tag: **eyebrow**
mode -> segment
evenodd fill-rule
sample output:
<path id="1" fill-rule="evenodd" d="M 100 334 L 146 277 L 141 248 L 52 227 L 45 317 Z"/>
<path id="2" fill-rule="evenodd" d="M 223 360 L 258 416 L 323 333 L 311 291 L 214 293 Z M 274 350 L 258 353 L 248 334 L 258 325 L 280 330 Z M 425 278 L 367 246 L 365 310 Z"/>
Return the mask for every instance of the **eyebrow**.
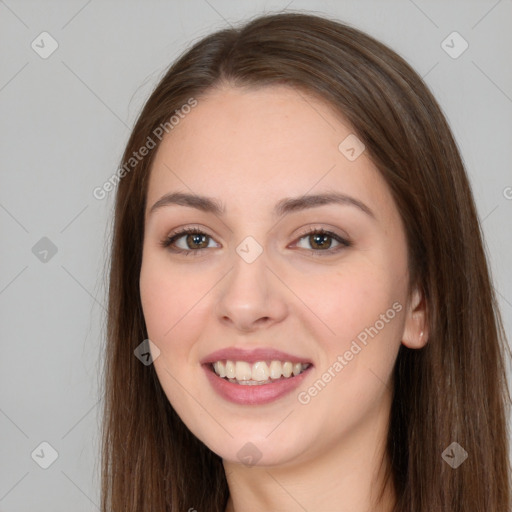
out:
<path id="1" fill-rule="evenodd" d="M 285 198 L 277 202 L 273 211 L 274 216 L 281 217 L 289 213 L 303 210 L 329 204 L 336 204 L 352 206 L 357 208 L 372 218 L 376 219 L 374 212 L 365 204 L 357 199 L 342 193 L 330 192 L 332 193 L 326 193 L 288 198 Z M 179 205 L 194 208 L 208 213 L 212 213 L 220 217 L 225 213 L 225 207 L 218 200 L 206 196 L 177 192 L 166 194 L 153 204 L 149 212 L 150 215 L 155 211 L 163 207 L 174 205 Z"/>

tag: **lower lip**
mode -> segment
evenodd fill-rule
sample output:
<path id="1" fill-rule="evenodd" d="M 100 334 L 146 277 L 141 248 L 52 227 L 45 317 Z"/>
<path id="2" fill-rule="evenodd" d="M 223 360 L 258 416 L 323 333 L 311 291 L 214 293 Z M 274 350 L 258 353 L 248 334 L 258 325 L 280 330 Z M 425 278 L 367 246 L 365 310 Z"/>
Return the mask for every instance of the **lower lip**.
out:
<path id="1" fill-rule="evenodd" d="M 205 364 L 203 367 L 210 382 L 213 388 L 220 396 L 229 401 L 237 404 L 248 405 L 258 405 L 268 403 L 276 400 L 290 393 L 300 385 L 313 367 L 312 365 L 302 372 L 297 376 L 292 377 L 275 381 L 268 384 L 254 385 L 245 385 L 233 383 L 225 379 L 218 376 L 213 370 L 209 364 Z"/>

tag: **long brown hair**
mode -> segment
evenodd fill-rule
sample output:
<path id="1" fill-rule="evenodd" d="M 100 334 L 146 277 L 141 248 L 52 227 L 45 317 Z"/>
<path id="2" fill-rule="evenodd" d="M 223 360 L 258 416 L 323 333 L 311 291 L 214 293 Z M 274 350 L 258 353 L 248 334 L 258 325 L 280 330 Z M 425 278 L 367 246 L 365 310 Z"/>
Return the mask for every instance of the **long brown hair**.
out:
<path id="1" fill-rule="evenodd" d="M 349 121 L 390 188 L 405 226 L 409 255 L 410 289 L 418 283 L 425 296 L 428 314 L 428 344 L 417 351 L 401 345 L 393 376 L 394 393 L 387 446 L 392 480 L 398 498 L 393 512 L 510 512 L 510 476 L 507 422 L 510 399 L 505 366 L 505 352 L 508 348 L 483 246 L 483 236 L 468 179 L 454 138 L 438 104 L 416 72 L 392 50 L 355 28 L 315 15 L 289 12 L 256 17 L 238 28 L 221 29 L 197 42 L 170 67 L 150 96 L 135 125 L 122 158 L 125 171 L 119 175 L 111 253 L 107 340 L 104 362 L 105 382 L 102 449 L 102 511 L 129 512 L 190 510 L 224 512 L 229 492 L 221 459 L 191 433 L 172 408 L 159 383 L 153 365 L 143 365 L 134 355 L 134 350 L 147 336 L 141 305 L 139 287 L 144 228 L 144 213 L 149 171 L 160 140 L 154 135 L 170 116 L 193 98 L 200 103 L 201 95 L 224 82 L 241 88 L 284 84 L 320 98 Z M 468 453 L 468 459 L 454 470 L 441 455 L 455 441 Z M 126 162 L 146 144 L 150 136 L 157 146 L 127 170 Z"/>

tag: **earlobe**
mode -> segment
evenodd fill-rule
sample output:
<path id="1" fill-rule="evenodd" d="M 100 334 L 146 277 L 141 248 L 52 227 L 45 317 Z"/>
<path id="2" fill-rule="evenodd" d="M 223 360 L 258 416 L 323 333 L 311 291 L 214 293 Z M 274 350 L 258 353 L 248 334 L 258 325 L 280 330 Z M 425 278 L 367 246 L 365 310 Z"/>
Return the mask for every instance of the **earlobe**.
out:
<path id="1" fill-rule="evenodd" d="M 417 287 L 413 293 L 412 300 L 409 302 L 406 314 L 407 316 L 405 322 L 404 330 L 402 338 L 402 343 L 409 348 L 414 349 L 419 349 L 424 347 L 428 340 L 427 310 L 426 301 L 422 292 Z"/>

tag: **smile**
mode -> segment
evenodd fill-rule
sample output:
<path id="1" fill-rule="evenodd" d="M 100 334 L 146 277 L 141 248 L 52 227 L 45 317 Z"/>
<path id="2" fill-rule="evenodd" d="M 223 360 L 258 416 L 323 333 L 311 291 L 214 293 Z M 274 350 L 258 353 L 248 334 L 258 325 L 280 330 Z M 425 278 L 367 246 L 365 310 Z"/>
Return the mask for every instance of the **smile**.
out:
<path id="1" fill-rule="evenodd" d="M 246 361 L 219 360 L 213 363 L 212 366 L 213 371 L 220 377 L 225 379 L 230 382 L 242 385 L 265 385 L 273 382 L 277 380 L 287 379 L 299 375 L 309 367 L 311 363 L 305 363 L 275 360 L 269 361 L 258 361 L 252 364 Z"/>
<path id="2" fill-rule="evenodd" d="M 244 405 L 263 405 L 277 400 L 289 394 L 300 385 L 313 369 L 312 363 L 292 363 L 288 361 L 258 361 L 251 364 L 245 361 L 236 361 L 226 360 L 203 364 L 202 366 L 213 389 L 221 398 L 235 404 Z"/>

